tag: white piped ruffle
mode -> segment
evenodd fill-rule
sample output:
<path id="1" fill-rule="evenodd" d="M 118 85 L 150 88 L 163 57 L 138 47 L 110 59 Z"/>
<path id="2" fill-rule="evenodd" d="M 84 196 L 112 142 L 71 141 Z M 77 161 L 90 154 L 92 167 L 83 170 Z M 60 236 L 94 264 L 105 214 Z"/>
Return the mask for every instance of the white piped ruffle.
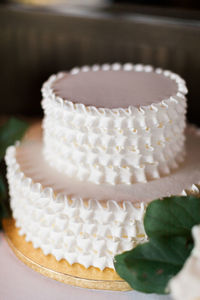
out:
<path id="1" fill-rule="evenodd" d="M 178 167 L 184 158 L 184 134 L 185 124 L 186 102 L 185 94 L 187 93 L 184 80 L 177 75 L 169 71 L 164 71 L 160 69 L 154 69 L 150 66 L 136 65 L 129 64 L 121 65 L 116 63 L 112 65 L 107 64 L 100 66 L 96 65 L 92 67 L 75 68 L 70 72 L 75 76 L 78 72 L 83 72 L 103 70 L 106 71 L 111 69 L 116 71 L 122 69 L 125 71 L 150 72 L 154 71 L 169 78 L 177 83 L 177 93 L 159 103 L 156 103 L 138 108 L 129 106 L 127 109 L 119 108 L 114 109 L 98 108 L 81 104 L 75 104 L 69 101 L 56 96 L 52 88 L 52 84 L 58 79 L 63 77 L 64 73 L 51 76 L 49 80 L 42 87 L 43 98 L 42 104 L 45 114 L 43 125 L 44 133 L 44 157 L 52 167 L 55 167 L 59 172 L 63 172 L 70 176 L 74 176 L 80 180 L 85 180 L 93 182 L 97 184 L 108 183 L 113 185 L 120 184 L 132 184 L 138 182 L 146 182 L 167 175 L 174 169 Z"/>
<path id="2" fill-rule="evenodd" d="M 6 158 L 7 168 L 8 166 L 7 176 L 10 188 L 11 207 L 16 221 L 16 226 L 20 228 L 20 234 L 26 236 L 26 240 L 32 242 L 35 248 L 41 248 L 45 255 L 52 254 L 57 260 L 66 259 L 70 264 L 79 263 L 86 267 L 93 266 L 102 270 L 106 267 L 114 269 L 113 262 L 113 257 L 118 254 L 134 247 L 139 243 L 146 241 L 146 237 L 143 225 L 143 218 L 145 210 L 145 204 L 134 204 L 125 201 L 122 205 L 113 200 L 109 200 L 104 205 L 94 199 L 71 198 L 70 195 L 56 194 L 52 188 L 45 188 L 39 183 L 34 183 L 32 179 L 25 176 L 25 174 L 20 170 L 20 166 L 16 160 L 16 147 L 12 146 L 7 149 Z"/>
<path id="3" fill-rule="evenodd" d="M 145 242 L 147 239 L 144 232 L 143 221 L 146 205 L 142 202 L 135 203 L 129 202 L 118 203 L 114 200 L 110 200 L 103 204 L 93 198 L 89 199 L 85 199 L 78 197 L 72 197 L 67 194 L 58 194 L 50 187 L 45 188 L 40 184 L 28 177 L 22 172 L 19 164 L 16 159 L 16 152 L 18 146 L 12 146 L 7 149 L 6 157 L 6 161 L 8 168 L 7 176 L 10 188 L 11 207 L 16 220 L 16 224 L 20 229 L 20 234 L 25 234 L 27 241 L 31 241 L 35 248 L 41 248 L 45 255 L 50 254 L 54 255 L 57 260 L 64 258 L 71 264 L 78 262 L 86 267 L 93 266 L 100 268 L 102 270 L 106 267 L 113 268 L 113 257 L 117 254 L 133 248 L 139 243 Z M 200 192 L 200 184 L 192 184 L 187 186 L 187 190 L 182 191 L 182 195 L 194 194 L 199 196 Z M 199 135 L 199 131 L 191 127 L 191 133 L 194 132 Z"/>

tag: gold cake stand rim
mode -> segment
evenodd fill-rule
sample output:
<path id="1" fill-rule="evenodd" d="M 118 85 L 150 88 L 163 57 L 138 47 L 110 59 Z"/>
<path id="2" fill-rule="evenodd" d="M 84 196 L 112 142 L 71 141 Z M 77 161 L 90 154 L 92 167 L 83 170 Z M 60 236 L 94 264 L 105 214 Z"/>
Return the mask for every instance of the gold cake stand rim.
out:
<path id="1" fill-rule="evenodd" d="M 26 265 L 35 271 L 45 276 L 63 283 L 78 287 L 101 290 L 120 291 L 127 291 L 132 290 L 128 283 L 123 280 L 119 278 L 119 280 L 115 280 L 111 279 L 112 280 L 92 279 L 86 278 L 73 275 L 61 272 L 58 271 L 52 268 L 49 268 L 37 262 L 30 258 L 30 257 L 27 253 L 25 247 L 24 251 L 17 246 L 18 242 L 23 239 L 28 247 L 28 243 L 30 249 L 30 242 L 26 242 L 24 236 L 20 236 L 18 233 L 18 229 L 15 227 L 15 223 L 13 218 L 3 219 L 3 228 L 5 233 L 5 237 L 9 246 L 17 257 Z M 41 249 L 35 249 L 32 245 L 32 251 L 35 252 L 39 250 L 41 253 Z M 44 261 L 48 258 L 43 254 Z M 26 254 L 24 252 L 25 250 Z"/>

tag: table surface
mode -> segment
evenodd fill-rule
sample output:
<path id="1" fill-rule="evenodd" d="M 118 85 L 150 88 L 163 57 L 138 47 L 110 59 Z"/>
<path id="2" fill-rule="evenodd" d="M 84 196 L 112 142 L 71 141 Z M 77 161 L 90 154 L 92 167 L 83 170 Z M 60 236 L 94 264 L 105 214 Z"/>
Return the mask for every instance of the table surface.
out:
<path id="1" fill-rule="evenodd" d="M 170 300 L 170 296 L 147 295 L 133 291 L 125 292 L 101 291 L 80 288 L 67 285 L 46 277 L 32 270 L 25 265 L 17 258 L 9 247 L 2 232 L 0 235 L 0 300 L 30 300 L 34 299 L 41 300 L 79 300 L 77 299 L 86 300 L 108 300 L 111 296 L 113 300 Z"/>

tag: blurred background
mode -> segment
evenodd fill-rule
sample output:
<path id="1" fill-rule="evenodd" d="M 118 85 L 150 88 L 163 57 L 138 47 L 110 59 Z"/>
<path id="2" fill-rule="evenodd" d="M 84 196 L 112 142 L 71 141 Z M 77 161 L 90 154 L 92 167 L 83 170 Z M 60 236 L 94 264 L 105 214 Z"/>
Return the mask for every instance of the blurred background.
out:
<path id="1" fill-rule="evenodd" d="M 140 0 L 136 1 L 82 0 L 0 0 L 0 85 L 1 89 L 0 106 L 0 118 L 6 118 L 11 115 L 33 117 L 43 116 L 40 105 L 41 97 L 40 89 L 43 82 L 53 73 L 63 70 L 68 70 L 75 66 L 117 62 L 128 62 L 149 64 L 171 70 L 181 75 L 187 82 L 189 93 L 188 97 L 189 101 L 188 118 L 190 122 L 200 125 L 200 1 L 186 0 Z"/>

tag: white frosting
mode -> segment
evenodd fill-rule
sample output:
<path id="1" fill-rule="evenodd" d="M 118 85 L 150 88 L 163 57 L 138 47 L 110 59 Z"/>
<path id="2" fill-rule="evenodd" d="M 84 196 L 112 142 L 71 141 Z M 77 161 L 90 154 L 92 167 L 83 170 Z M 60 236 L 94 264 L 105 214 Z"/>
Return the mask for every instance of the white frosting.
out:
<path id="1" fill-rule="evenodd" d="M 104 207 L 99 201 L 91 199 L 86 202 L 81 198 L 73 198 L 68 195 L 60 194 L 56 194 L 52 188 L 45 188 L 39 183 L 35 183 L 20 170 L 20 166 L 16 159 L 16 147 L 13 146 L 8 148 L 6 155 L 6 161 L 8 168 L 7 174 L 10 190 L 11 206 L 17 227 L 20 227 L 20 235 L 26 235 L 26 240 L 32 242 L 35 248 L 41 248 L 45 255 L 52 254 L 57 260 L 66 259 L 70 264 L 79 263 L 86 267 L 93 266 L 102 270 L 106 267 L 113 268 L 113 258 L 115 255 L 135 247 L 138 243 L 146 241 L 146 238 L 143 226 L 143 219 L 145 208 L 145 204 L 133 204 L 129 202 L 124 202 L 121 206 L 114 200 L 107 201 Z"/>
<path id="2" fill-rule="evenodd" d="M 20 233 L 26 235 L 26 239 L 32 242 L 35 248 L 40 247 L 45 254 L 51 253 L 58 260 L 64 258 L 71 264 L 78 262 L 86 267 L 95 266 L 102 270 L 106 267 L 113 267 L 113 256 L 121 252 L 131 249 L 139 243 L 146 241 L 143 225 L 143 218 L 146 205 L 151 200 L 173 194 L 199 194 L 199 186 L 191 183 L 200 182 L 200 164 L 199 160 L 200 144 L 200 131 L 190 126 L 187 131 L 187 149 L 188 157 L 184 165 L 171 175 L 145 184 L 140 183 L 130 186 L 120 186 L 98 185 L 70 180 L 66 175 L 62 175 L 47 165 L 42 155 L 42 145 L 39 131 L 35 140 L 30 138 L 17 146 L 7 148 L 6 161 L 8 168 L 7 176 L 10 187 L 11 206 L 17 226 L 21 228 Z M 129 190 L 127 195 L 124 191 L 124 187 Z M 125 198 L 127 201 L 122 202 Z"/>
<path id="3" fill-rule="evenodd" d="M 194 239 L 195 245 L 191 255 L 187 260 L 184 265 L 183 269 L 170 281 L 169 287 L 173 297 L 173 299 L 178 300 L 196 300 L 200 299 L 200 283 L 199 285 L 200 277 L 200 225 L 193 227 L 192 231 Z"/>
<path id="4" fill-rule="evenodd" d="M 21 170 L 27 177 L 31 177 L 34 182 L 40 182 L 45 187 L 51 186 L 56 193 L 63 193 L 76 198 L 91 199 L 95 199 L 101 202 L 113 199 L 117 202 L 129 201 L 134 203 L 143 202 L 147 203 L 155 199 L 172 195 L 180 195 L 185 189 L 196 191 L 194 183 L 200 184 L 200 162 L 199 158 L 200 148 L 200 131 L 192 126 L 188 126 L 186 132 L 186 158 L 180 168 L 173 172 L 170 176 L 166 176 L 159 179 L 150 181 L 147 183 L 136 183 L 132 185 L 120 184 L 116 185 L 104 184 L 96 184 L 89 182 L 79 180 L 63 174 L 52 168 L 44 158 L 42 154 L 43 148 L 43 144 L 40 123 L 33 128 L 31 127 L 32 134 L 28 136 L 28 140 L 23 141 L 17 149 L 16 156 L 17 161 L 20 166 Z M 33 140 L 33 130 L 35 135 Z"/>
<path id="5" fill-rule="evenodd" d="M 113 185 L 120 184 L 132 184 L 138 182 L 145 182 L 167 175 L 183 161 L 184 157 L 184 133 L 185 123 L 186 101 L 184 94 L 187 92 L 184 81 L 177 75 L 168 71 L 163 71 L 157 68 L 154 72 L 161 73 L 177 83 L 177 93 L 169 98 L 157 103 L 138 108 L 130 106 L 126 109 L 118 108 L 113 109 L 101 108 L 97 108 L 93 106 L 86 106 L 82 104 L 75 104 L 70 101 L 61 99 L 55 95 L 52 88 L 52 84 L 64 75 L 60 73 L 51 77 L 44 85 L 42 89 L 43 99 L 42 104 L 45 114 L 43 125 L 44 131 L 44 156 L 50 165 L 58 170 L 58 171 L 81 180 L 93 182 L 97 184 L 108 183 Z M 140 67 L 127 64 L 120 67 L 127 71 L 143 71 L 150 72 L 154 70 L 145 66 L 139 65 Z M 87 72 L 85 68 L 81 69 L 76 68 L 70 72 L 74 75 L 81 71 Z M 107 71 L 103 65 L 101 69 Z"/>

